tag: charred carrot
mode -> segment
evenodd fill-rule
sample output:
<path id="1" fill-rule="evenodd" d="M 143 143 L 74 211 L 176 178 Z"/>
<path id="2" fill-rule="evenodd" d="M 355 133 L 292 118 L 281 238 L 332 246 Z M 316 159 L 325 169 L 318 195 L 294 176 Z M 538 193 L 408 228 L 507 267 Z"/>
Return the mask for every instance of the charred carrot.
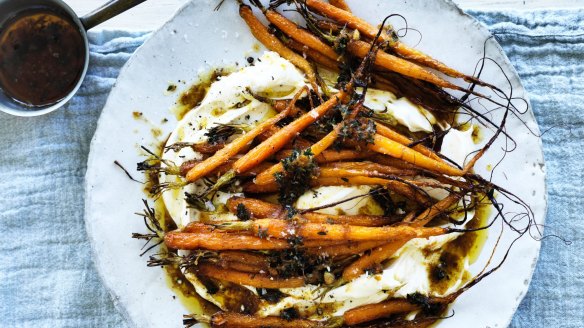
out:
<path id="1" fill-rule="evenodd" d="M 360 276 L 365 273 L 367 269 L 372 268 L 389 258 L 406 243 L 409 239 L 401 239 L 372 248 L 371 252 L 364 254 L 358 259 L 343 270 L 343 279 L 350 281 Z"/>
<path id="2" fill-rule="evenodd" d="M 360 151 L 349 149 L 342 149 L 340 150 L 325 150 L 319 155 L 314 158 L 317 163 L 322 164 L 342 161 L 351 160 L 355 160 L 364 159 L 372 156 L 373 152 L 365 151 Z M 277 160 L 281 160 L 288 157 L 292 154 L 292 150 L 288 149 L 279 152 L 275 155 Z"/>
<path id="3" fill-rule="evenodd" d="M 339 71 L 338 65 L 340 64 L 337 61 L 330 58 L 317 51 L 310 48 L 292 39 L 287 39 L 282 41 L 290 48 L 302 54 L 316 63 L 324 67 L 333 71 Z"/>
<path id="4" fill-rule="evenodd" d="M 212 264 L 202 263 L 196 266 L 196 273 L 216 279 L 230 282 L 242 285 L 246 285 L 261 288 L 291 288 L 300 287 L 305 284 L 303 277 L 280 278 L 257 274 L 253 274 L 231 270 L 227 270 Z"/>
<path id="5" fill-rule="evenodd" d="M 424 238 L 432 236 L 444 234 L 450 232 L 449 228 L 433 227 L 429 228 L 425 227 L 414 227 L 407 225 L 375 227 L 367 227 L 335 224 L 299 223 L 285 220 L 269 219 L 259 219 L 259 220 L 240 222 L 228 222 L 217 225 L 218 229 L 246 231 L 250 231 L 254 234 L 265 235 L 284 239 L 292 237 L 300 237 L 310 240 L 351 241 L 396 240 L 407 238 Z"/>
<path id="6" fill-rule="evenodd" d="M 373 215 L 332 215 L 313 212 L 308 212 L 300 215 L 300 217 L 308 222 L 315 223 L 344 224 L 363 226 L 381 226 L 389 224 L 395 221 L 395 218 Z M 251 218 L 282 218 L 286 210 L 279 205 L 273 204 L 252 198 L 232 197 L 227 202 L 228 209 L 233 213 L 243 210 L 247 211 Z"/>
<path id="7" fill-rule="evenodd" d="M 264 13 L 269 22 L 273 24 L 282 31 L 282 32 L 298 42 L 312 49 L 321 53 L 330 59 L 335 60 L 339 57 L 337 53 L 332 48 L 310 32 L 300 27 L 285 17 L 274 10 L 268 9 Z"/>
<path id="8" fill-rule="evenodd" d="M 350 8 L 346 2 L 345 0 L 329 0 L 330 4 L 340 9 L 344 10 L 348 12 L 351 12 Z"/>
<path id="9" fill-rule="evenodd" d="M 419 306 L 411 303 L 405 299 L 393 299 L 379 303 L 361 306 L 350 310 L 344 313 L 343 316 L 345 324 L 350 325 L 355 325 L 374 320 L 391 316 L 391 315 L 410 312 L 419 309 Z"/>
<path id="10" fill-rule="evenodd" d="M 270 33 L 266 27 L 257 19 L 249 6 L 244 5 L 240 5 L 239 13 L 246 23 L 257 40 L 261 42 L 267 48 L 278 53 L 279 55 L 288 60 L 306 74 L 314 90 L 318 90 L 316 74 L 311 64 L 304 58 L 288 48 L 276 37 Z"/>
<path id="11" fill-rule="evenodd" d="M 379 36 L 382 41 L 386 41 L 389 47 L 400 56 L 414 62 L 439 71 L 449 76 L 457 78 L 461 78 L 468 82 L 477 83 L 481 85 L 491 86 L 473 77 L 462 73 L 450 67 L 420 51 L 410 47 L 397 40 L 396 40 L 383 33 Z M 324 16 L 332 19 L 353 29 L 357 30 L 365 36 L 371 39 L 375 38 L 378 32 L 378 28 L 364 20 L 354 15 L 347 10 L 344 10 L 333 5 L 320 0 L 305 0 L 306 5 Z"/>
<path id="12" fill-rule="evenodd" d="M 251 150 L 236 162 L 233 167 L 236 172 L 240 174 L 249 170 L 284 147 L 288 143 L 291 138 L 295 136 L 305 128 L 321 117 L 337 104 L 341 98 L 345 98 L 345 92 L 341 91 L 340 93 L 332 97 L 324 103 L 308 112 L 281 129 L 275 134 Z"/>
<path id="13" fill-rule="evenodd" d="M 208 324 L 213 328 L 263 328 L 270 327 L 293 328 L 324 328 L 325 326 L 321 322 L 304 319 L 284 319 L 279 317 L 273 316 L 260 317 L 232 312 L 218 312 L 209 317 L 201 315 L 192 315 L 186 316 L 187 318 L 192 317 L 197 322 L 203 322 Z"/>
<path id="14" fill-rule="evenodd" d="M 462 88 L 443 79 L 422 67 L 418 65 L 401 58 L 394 56 L 382 51 L 379 51 L 375 60 L 375 65 L 394 72 L 416 79 L 428 82 L 440 87 L 456 90 L 462 90 Z M 348 43 L 347 47 L 348 51 L 357 56 L 362 57 L 366 56 L 371 46 L 369 43 L 363 41 L 353 40 Z"/>
<path id="15" fill-rule="evenodd" d="M 313 248 L 309 248 L 305 250 L 309 254 L 322 256 L 329 257 L 334 257 L 338 256 L 347 255 L 359 254 L 363 252 L 385 244 L 385 241 L 364 241 L 360 242 L 351 242 L 344 244 L 329 246 L 324 246 Z"/>

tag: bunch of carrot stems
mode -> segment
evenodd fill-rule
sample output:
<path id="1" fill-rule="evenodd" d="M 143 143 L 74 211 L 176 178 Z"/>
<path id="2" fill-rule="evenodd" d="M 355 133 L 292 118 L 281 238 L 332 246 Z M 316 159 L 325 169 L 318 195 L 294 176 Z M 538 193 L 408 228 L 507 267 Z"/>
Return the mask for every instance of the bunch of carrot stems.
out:
<path id="1" fill-rule="evenodd" d="M 231 197 L 226 204 L 227 209 L 241 219 L 236 222 L 194 222 L 182 229 L 165 233 L 164 242 L 169 249 L 212 252 L 197 259 L 196 265 L 183 259 L 181 263 L 195 274 L 209 278 L 242 285 L 271 289 L 299 287 L 311 283 L 340 285 L 378 268 L 410 240 L 452 233 L 449 228 L 429 224 L 438 218 L 447 220 L 450 212 L 460 209 L 461 200 L 487 191 L 469 177 L 474 165 L 488 147 L 474 155 L 465 167 L 459 167 L 446 159 L 432 147 L 418 142 L 394 127 L 362 114 L 367 111 L 355 89 L 372 81 L 377 88 L 399 93 L 399 84 L 392 76 L 437 90 L 448 89 L 472 92 L 440 77 L 436 72 L 477 85 L 490 86 L 476 78 L 464 74 L 402 43 L 390 27 L 382 30 L 352 14 L 345 1 L 297 0 L 292 2 L 305 18 L 307 27 L 302 27 L 279 13 L 276 7 L 264 7 L 257 1 L 252 1 L 272 26 L 266 27 L 249 5 L 240 4 L 240 15 L 252 33 L 263 45 L 291 62 L 306 74 L 310 87 L 300 90 L 292 100 L 273 101 L 272 105 L 279 113 L 227 143 L 216 145 L 192 145 L 205 156 L 203 160 L 185 162 L 177 172 L 188 184 L 206 178 L 216 179 L 215 191 L 236 179 L 240 179 L 245 197 Z M 316 165 L 308 183 L 310 187 L 331 186 L 374 186 L 393 197 L 406 200 L 409 210 L 405 213 L 386 213 L 382 215 L 332 215 L 319 213 L 319 208 L 303 210 L 262 200 L 263 195 L 279 192 L 283 188 L 277 177 L 288 174 L 285 162 L 295 152 L 294 165 Z M 346 312 L 342 317 L 327 321 L 273 317 L 261 318 L 246 314 L 219 312 L 212 316 L 190 316 L 185 319 L 185 324 L 203 320 L 216 327 L 326 327 L 363 324 L 378 319 L 416 311 L 426 311 L 429 303 L 443 310 L 458 294 L 443 298 L 427 298 L 424 302 L 402 299 L 389 299 L 385 302 L 359 307 Z M 288 251 L 298 252 L 334 270 L 332 275 L 320 271 L 311 276 L 283 274 L 274 264 L 272 254 Z M 358 61 L 359 66 L 337 93 L 328 95 L 319 77 L 317 66 L 338 72 Z M 330 117 L 344 105 L 348 109 L 346 115 L 327 130 L 307 138 L 302 134 Z M 373 126 L 373 131 L 367 141 L 348 140 L 341 136 L 352 126 Z M 447 190 L 447 196 L 437 202 L 427 192 L 428 188 Z M 417 326 L 423 327 L 435 322 L 421 315 Z M 299 100 L 305 96 L 317 102 L 308 104 Z M 441 104 L 432 104 L 429 108 L 438 108 Z"/>

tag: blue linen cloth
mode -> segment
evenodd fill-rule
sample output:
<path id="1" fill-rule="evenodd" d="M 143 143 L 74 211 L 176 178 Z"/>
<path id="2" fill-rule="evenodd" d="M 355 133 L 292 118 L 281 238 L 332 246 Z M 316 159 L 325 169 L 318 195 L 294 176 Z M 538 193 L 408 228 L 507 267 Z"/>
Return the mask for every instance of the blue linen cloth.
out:
<path id="1" fill-rule="evenodd" d="M 145 32 L 104 31 L 90 34 L 91 60 L 89 72 L 79 92 L 65 107 L 45 116 L 34 118 L 19 118 L 0 113 L 0 296 L 0 327 L 126 327 L 124 322 L 98 277 L 91 260 L 91 252 L 83 221 L 83 183 L 89 146 L 101 110 L 121 67 L 135 50 L 149 35 Z M 506 12 L 470 12 L 485 24 L 497 38 L 517 69 L 528 92 L 541 130 L 545 131 L 543 143 L 546 162 L 549 203 L 546 232 L 560 235 L 573 242 L 570 247 L 554 238 L 543 240 L 540 257 L 529 291 L 515 315 L 511 327 L 584 327 L 584 260 L 579 254 L 583 240 L 584 222 L 580 217 L 584 210 L 584 68 L 584 10 L 562 11 Z"/>

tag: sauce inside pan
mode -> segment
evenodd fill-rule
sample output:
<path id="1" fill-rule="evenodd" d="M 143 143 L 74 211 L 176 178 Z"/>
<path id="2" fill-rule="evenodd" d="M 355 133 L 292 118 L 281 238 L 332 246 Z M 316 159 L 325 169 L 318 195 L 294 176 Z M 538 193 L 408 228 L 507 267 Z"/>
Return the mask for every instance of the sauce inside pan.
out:
<path id="1" fill-rule="evenodd" d="M 49 8 L 36 8 L 18 13 L 15 17 L 7 21 L 0 29 L 0 87 L 6 95 L 15 100 L 32 107 L 45 106 L 59 101 L 69 94 L 81 77 L 85 62 L 85 41 L 77 25 L 64 15 Z"/>

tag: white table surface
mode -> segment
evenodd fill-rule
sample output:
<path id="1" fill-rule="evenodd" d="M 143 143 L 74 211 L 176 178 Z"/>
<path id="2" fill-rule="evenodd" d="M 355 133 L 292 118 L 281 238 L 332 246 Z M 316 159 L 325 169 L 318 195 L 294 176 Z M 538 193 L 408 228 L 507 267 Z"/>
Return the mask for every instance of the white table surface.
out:
<path id="1" fill-rule="evenodd" d="M 150 0 L 139 5 L 130 12 L 127 12 L 99 26 L 98 28 L 142 30 L 152 30 L 157 28 L 169 18 L 170 18 L 177 9 L 188 0 Z M 541 8 L 584 8 L 584 0 L 453 0 L 464 9 L 514 9 L 525 10 Z M 108 0 L 65 0 L 79 15 L 83 15 L 102 5 Z"/>

